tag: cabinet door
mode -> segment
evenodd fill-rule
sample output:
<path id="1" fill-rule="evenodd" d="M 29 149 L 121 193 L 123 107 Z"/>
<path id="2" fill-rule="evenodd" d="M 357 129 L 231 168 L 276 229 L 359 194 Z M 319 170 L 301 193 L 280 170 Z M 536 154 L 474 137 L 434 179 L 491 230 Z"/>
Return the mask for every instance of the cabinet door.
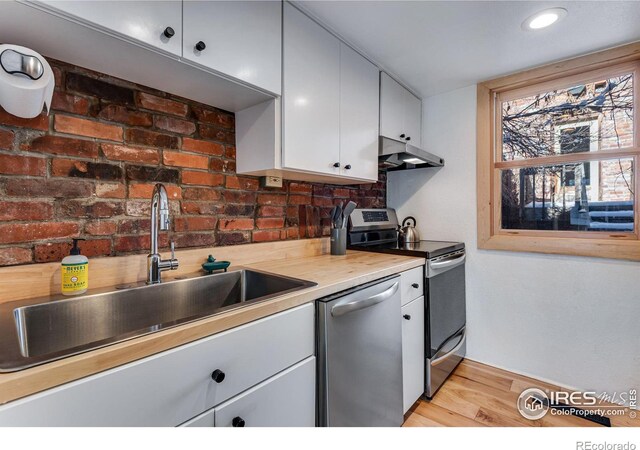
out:
<path id="1" fill-rule="evenodd" d="M 215 427 L 222 427 L 313 427 L 315 423 L 316 410 L 315 405 L 315 385 L 316 363 L 315 357 L 311 357 L 215 408 Z"/>
<path id="2" fill-rule="evenodd" d="M 279 95 L 281 91 L 281 27 L 282 5 L 281 1 L 194 1 L 188 0 L 184 2 L 183 15 L 184 30 L 183 49 L 183 57 L 198 64 L 246 82 Z M 195 49 L 198 42 L 204 43 L 205 48 L 201 50 Z"/>
<path id="3" fill-rule="evenodd" d="M 421 146 L 421 132 L 422 110 L 422 103 L 420 99 L 415 96 L 409 91 L 405 90 L 405 104 L 404 123 L 403 128 L 407 138 L 410 138 L 408 142 L 415 146 Z"/>
<path id="4" fill-rule="evenodd" d="M 345 44 L 341 42 L 340 65 L 340 158 L 342 174 L 350 177 L 377 181 L 378 175 L 378 133 L 379 111 L 379 72 L 377 68 L 362 56 Z"/>
<path id="5" fill-rule="evenodd" d="M 425 341 L 424 318 L 424 297 L 419 297 L 408 304 L 402 307 L 402 346 L 403 368 L 403 400 L 404 412 L 406 413 L 415 402 L 424 392 L 425 360 L 424 345 Z"/>
<path id="6" fill-rule="evenodd" d="M 283 59 L 284 63 L 283 92 L 283 164 L 284 168 L 339 175 L 340 169 L 332 166 L 340 161 L 339 115 L 340 111 L 340 41 L 310 18 L 288 3 L 284 3 L 284 45 Z"/>
<path id="7" fill-rule="evenodd" d="M 182 52 L 182 1 L 118 1 L 114 0 L 106 1 L 99 0 L 87 1 L 62 1 L 46 0 L 37 2 L 49 9 L 94 25 L 125 37 L 130 38 L 174 55 L 181 56 Z M 175 32 L 171 38 L 164 34 L 168 26 Z"/>
<path id="8" fill-rule="evenodd" d="M 383 71 L 380 76 L 380 134 L 391 139 L 401 140 L 401 135 L 406 134 L 404 130 L 405 99 L 406 91 L 402 86 L 385 73 Z"/>

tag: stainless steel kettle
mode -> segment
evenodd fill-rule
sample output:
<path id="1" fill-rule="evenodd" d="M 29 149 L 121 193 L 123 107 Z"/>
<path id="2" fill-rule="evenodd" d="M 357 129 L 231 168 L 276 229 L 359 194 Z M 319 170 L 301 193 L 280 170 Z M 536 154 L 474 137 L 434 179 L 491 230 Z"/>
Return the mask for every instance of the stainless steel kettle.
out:
<path id="1" fill-rule="evenodd" d="M 419 242 L 420 238 L 419 233 L 416 227 L 417 222 L 415 218 L 410 215 L 403 220 L 402 225 L 400 229 L 400 238 L 401 242 L 405 244 Z"/>

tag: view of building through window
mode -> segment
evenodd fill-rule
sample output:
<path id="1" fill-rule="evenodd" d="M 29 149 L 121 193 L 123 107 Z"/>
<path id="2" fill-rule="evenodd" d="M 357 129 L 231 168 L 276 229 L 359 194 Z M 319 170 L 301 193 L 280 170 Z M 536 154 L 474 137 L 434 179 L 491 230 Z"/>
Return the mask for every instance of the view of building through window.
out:
<path id="1" fill-rule="evenodd" d="M 630 232 L 634 230 L 634 158 L 607 158 L 604 152 L 601 159 L 585 158 L 585 154 L 634 147 L 633 74 L 625 74 L 602 80 L 501 102 L 502 133 L 501 158 L 505 166 L 502 170 L 502 229 L 513 229 L 575 231 L 607 231 Z M 545 165 L 545 158 L 562 156 L 561 162 Z M 518 166 L 509 168 L 510 163 Z"/>

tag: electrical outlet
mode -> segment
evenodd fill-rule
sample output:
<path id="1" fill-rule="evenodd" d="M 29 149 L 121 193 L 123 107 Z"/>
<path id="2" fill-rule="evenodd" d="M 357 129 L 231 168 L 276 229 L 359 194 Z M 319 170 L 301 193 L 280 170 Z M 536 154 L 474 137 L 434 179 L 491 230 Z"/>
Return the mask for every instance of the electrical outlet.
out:
<path id="1" fill-rule="evenodd" d="M 280 188 L 283 186 L 283 181 L 281 177 L 271 176 L 265 176 L 260 179 L 262 188 L 263 187 Z"/>

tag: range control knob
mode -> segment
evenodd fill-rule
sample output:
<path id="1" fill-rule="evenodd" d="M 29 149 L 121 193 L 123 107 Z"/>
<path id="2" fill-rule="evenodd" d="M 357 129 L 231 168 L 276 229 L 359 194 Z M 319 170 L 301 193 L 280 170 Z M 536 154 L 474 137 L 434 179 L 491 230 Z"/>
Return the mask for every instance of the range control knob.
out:
<path id="1" fill-rule="evenodd" d="M 205 43 L 203 41 L 199 41 L 195 46 L 195 49 L 199 51 L 203 51 L 206 47 Z"/>
<path id="2" fill-rule="evenodd" d="M 417 283 L 413 283 L 411 286 L 416 289 L 417 289 L 421 286 Z"/>
<path id="3" fill-rule="evenodd" d="M 411 320 L 411 316 L 409 314 L 405 314 L 404 316 L 403 314 L 403 318 L 406 320 Z"/>
<path id="4" fill-rule="evenodd" d="M 216 383 L 221 383 L 225 378 L 225 373 L 219 369 L 217 369 L 212 372 L 211 377 Z"/>

